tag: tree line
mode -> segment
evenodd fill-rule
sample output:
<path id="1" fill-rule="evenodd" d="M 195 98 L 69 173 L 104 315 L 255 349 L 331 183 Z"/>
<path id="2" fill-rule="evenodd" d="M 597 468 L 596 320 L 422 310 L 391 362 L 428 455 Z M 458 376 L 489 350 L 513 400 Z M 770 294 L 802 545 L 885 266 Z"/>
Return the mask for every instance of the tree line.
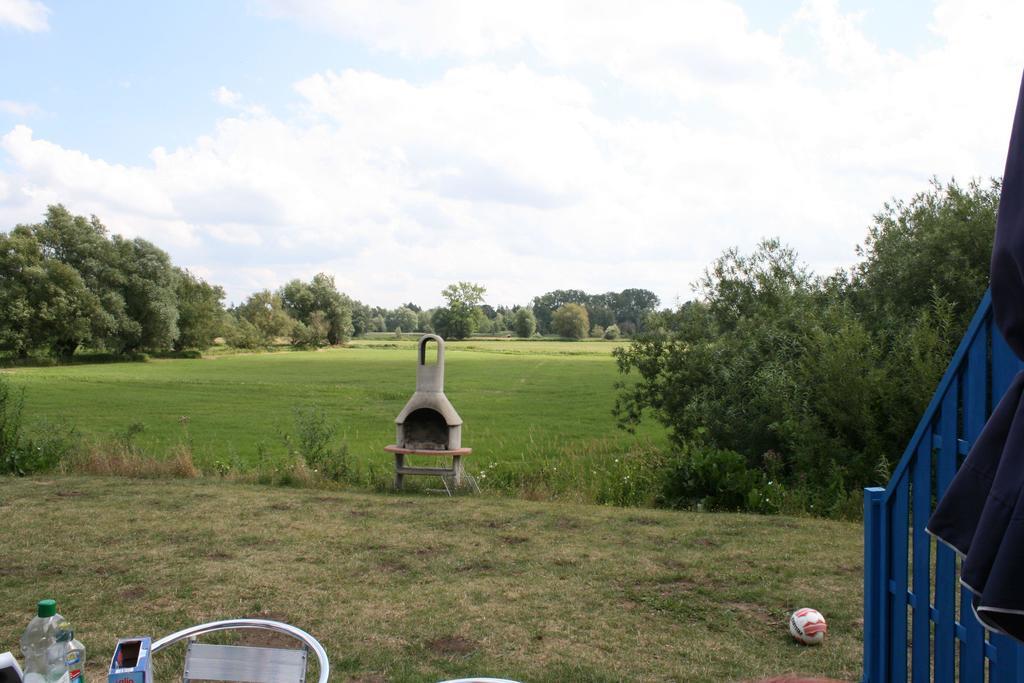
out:
<path id="1" fill-rule="evenodd" d="M 20 226 L 0 235 L 0 351 L 22 358 L 41 353 L 68 360 L 80 348 L 122 355 L 138 352 L 204 350 L 220 338 L 233 347 L 253 349 L 285 341 L 299 347 L 343 344 L 352 338 L 375 332 L 435 332 L 447 338 L 462 339 L 475 334 L 513 335 L 525 338 L 540 334 L 577 338 L 595 336 L 611 338 L 640 331 L 659 303 L 655 294 L 640 288 L 594 295 L 578 290 L 557 290 L 534 298 L 527 306 L 490 306 L 485 301 L 486 287 L 472 282 L 457 282 L 442 290 L 446 305 L 426 310 L 410 302 L 393 309 L 369 306 L 339 291 L 332 276 L 320 272 L 309 281 L 294 279 L 275 290 L 259 290 L 237 305 L 225 306 L 225 289 L 173 264 L 169 255 L 150 241 L 111 234 L 97 217 L 75 216 L 62 205 L 52 205 L 41 223 Z"/>
<path id="2" fill-rule="evenodd" d="M 856 492 L 866 485 L 884 484 L 917 423 L 988 284 L 988 269 L 1001 185 L 994 180 L 987 184 L 938 183 L 907 201 L 888 202 L 875 217 L 853 267 L 823 277 L 803 267 L 796 252 L 775 239 L 763 241 L 751 254 L 729 249 L 709 267 L 696 286 L 699 296 L 673 310 L 656 315 L 632 345 L 615 350 L 621 372 L 637 380 L 621 386 L 615 411 L 623 425 L 630 428 L 649 416 L 667 427 L 680 457 L 663 493 L 668 504 L 771 509 L 787 490 L 804 492 L 806 508 L 819 513 L 857 507 Z"/>

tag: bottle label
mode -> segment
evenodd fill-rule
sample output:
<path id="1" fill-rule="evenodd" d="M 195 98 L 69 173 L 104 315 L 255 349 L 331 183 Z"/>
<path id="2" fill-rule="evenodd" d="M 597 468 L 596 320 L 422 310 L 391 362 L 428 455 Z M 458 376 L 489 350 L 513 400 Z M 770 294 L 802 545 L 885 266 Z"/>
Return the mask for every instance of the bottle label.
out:
<path id="1" fill-rule="evenodd" d="M 83 683 L 84 680 L 82 668 L 82 651 L 77 649 L 69 649 L 65 656 L 65 662 L 68 671 L 66 680 L 70 683 Z"/>

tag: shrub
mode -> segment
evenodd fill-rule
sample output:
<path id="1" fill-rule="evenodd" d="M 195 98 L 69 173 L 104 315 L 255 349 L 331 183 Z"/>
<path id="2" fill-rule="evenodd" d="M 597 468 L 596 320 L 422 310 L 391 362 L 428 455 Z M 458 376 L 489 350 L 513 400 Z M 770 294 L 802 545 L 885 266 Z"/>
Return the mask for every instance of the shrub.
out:
<path id="1" fill-rule="evenodd" d="M 24 439 L 22 422 L 24 399 L 24 391 L 14 392 L 4 378 L 0 376 L 0 473 L 9 474 L 26 474 L 23 470 L 23 458 Z"/>
<path id="2" fill-rule="evenodd" d="M 612 324 L 605 328 L 603 336 L 605 340 L 614 340 L 620 337 L 620 329 L 617 324 Z"/>
<path id="3" fill-rule="evenodd" d="M 317 406 L 304 408 L 295 408 L 294 413 L 294 424 L 296 434 L 294 438 L 294 453 L 302 459 L 307 466 L 322 477 L 337 482 L 348 481 L 353 473 L 347 444 L 343 443 L 332 447 L 331 442 L 337 434 L 337 426 L 331 423 L 323 409 Z M 292 437 L 285 435 L 286 442 L 290 442 Z"/>
<path id="4" fill-rule="evenodd" d="M 267 340 L 257 327 L 247 320 L 243 318 L 231 321 L 226 327 L 224 337 L 227 344 L 232 347 L 244 349 L 255 349 L 266 345 Z"/>
<path id="5" fill-rule="evenodd" d="M 589 319 L 586 309 L 581 304 L 570 303 L 564 305 L 555 311 L 552 318 L 552 329 L 561 336 L 573 339 L 581 339 L 586 337 L 590 328 Z"/>
<path id="6" fill-rule="evenodd" d="M 675 462 L 667 469 L 662 489 L 661 502 L 670 507 L 685 508 L 699 506 L 707 510 L 748 510 L 752 492 L 764 482 L 761 473 L 748 467 L 745 457 L 734 451 L 705 448 L 694 448 L 680 453 Z"/>
<path id="7" fill-rule="evenodd" d="M 10 474 L 21 476 L 53 469 L 62 463 L 74 448 L 75 431 L 62 425 L 41 425 L 32 436 L 25 431 L 23 421 L 24 390 L 14 391 L 4 378 L 0 375 L 0 474 Z"/>
<path id="8" fill-rule="evenodd" d="M 514 313 L 512 321 L 512 328 L 516 335 L 521 338 L 531 338 L 537 331 L 537 322 L 533 311 L 528 308 L 520 308 Z"/>
<path id="9" fill-rule="evenodd" d="M 590 337 L 595 338 L 603 338 L 605 333 L 605 328 L 599 325 L 595 324 L 591 329 L 590 333 Z"/>

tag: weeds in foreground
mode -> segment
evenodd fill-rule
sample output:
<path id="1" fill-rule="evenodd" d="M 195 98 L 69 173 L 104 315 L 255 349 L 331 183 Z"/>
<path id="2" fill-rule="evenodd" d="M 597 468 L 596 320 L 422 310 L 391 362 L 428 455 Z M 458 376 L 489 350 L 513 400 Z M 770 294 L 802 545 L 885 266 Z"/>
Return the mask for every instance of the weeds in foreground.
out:
<path id="1" fill-rule="evenodd" d="M 192 451 L 185 445 L 177 445 L 172 447 L 165 457 L 158 458 L 144 453 L 132 445 L 117 441 L 104 443 L 92 443 L 84 447 L 67 459 L 63 466 L 68 472 L 107 476 L 119 476 L 133 478 L 196 478 L 200 473 L 193 461 Z"/>
<path id="2" fill-rule="evenodd" d="M 0 375 L 0 474 L 11 474 L 19 476 L 52 469 L 65 459 L 74 447 L 76 434 L 73 429 L 62 424 L 43 424 L 31 434 L 26 430 L 23 419 L 24 407 L 24 391 L 14 391 L 5 379 Z"/>

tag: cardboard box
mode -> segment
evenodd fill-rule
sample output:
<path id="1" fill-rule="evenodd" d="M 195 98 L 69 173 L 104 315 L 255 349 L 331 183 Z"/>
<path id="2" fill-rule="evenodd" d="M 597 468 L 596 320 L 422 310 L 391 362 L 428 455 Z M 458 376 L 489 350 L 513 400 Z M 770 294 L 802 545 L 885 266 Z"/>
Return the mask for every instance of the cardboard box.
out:
<path id="1" fill-rule="evenodd" d="M 153 683 L 150 663 L 151 647 L 151 638 L 147 637 L 119 639 L 115 649 L 108 674 L 108 683 Z"/>

